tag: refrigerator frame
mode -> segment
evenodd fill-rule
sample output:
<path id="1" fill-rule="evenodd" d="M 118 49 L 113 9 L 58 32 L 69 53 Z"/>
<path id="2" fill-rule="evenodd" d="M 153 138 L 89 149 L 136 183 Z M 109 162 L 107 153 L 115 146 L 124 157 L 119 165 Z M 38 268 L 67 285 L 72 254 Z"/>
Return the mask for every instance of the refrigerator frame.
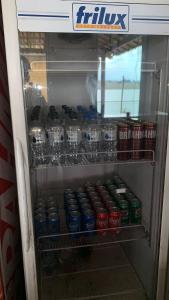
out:
<path id="1" fill-rule="evenodd" d="M 21 73 L 20 54 L 19 48 L 18 27 L 17 12 L 15 0 L 2 0 L 2 6 L 4 29 L 6 50 L 10 98 L 10 102 L 12 114 L 13 133 L 14 139 L 16 163 L 17 182 L 18 190 L 19 207 L 22 238 L 22 243 L 24 267 L 27 299 L 32 300 L 38 300 L 38 289 L 36 267 L 36 263 L 32 215 L 32 213 L 29 167 L 28 156 L 28 149 L 26 131 L 25 113 L 24 108 L 23 89 Z M 169 188 L 169 142 L 167 146 L 166 167 L 163 201 L 163 209 L 161 223 L 161 235 L 159 253 L 158 278 L 157 293 L 156 300 L 162 300 L 165 292 L 165 285 L 167 265 L 169 228 L 169 204 L 168 200 Z"/>

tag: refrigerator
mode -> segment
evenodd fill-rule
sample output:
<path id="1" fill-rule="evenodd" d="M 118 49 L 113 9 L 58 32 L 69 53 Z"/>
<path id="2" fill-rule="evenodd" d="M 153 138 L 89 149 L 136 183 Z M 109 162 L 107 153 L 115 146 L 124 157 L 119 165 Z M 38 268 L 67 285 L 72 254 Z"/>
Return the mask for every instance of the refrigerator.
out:
<path id="1" fill-rule="evenodd" d="M 168 198 L 169 188 L 168 103 L 169 55 L 169 8 L 168 1 L 159 2 L 154 0 L 128 2 L 124 1 L 74 1 L 52 0 L 44 1 L 2 0 L 2 7 L 14 141 L 24 270 L 27 300 L 48 299 L 60 300 L 71 299 L 138 299 L 160 300 L 165 299 L 167 271 L 169 226 L 168 220 L 169 210 Z"/>

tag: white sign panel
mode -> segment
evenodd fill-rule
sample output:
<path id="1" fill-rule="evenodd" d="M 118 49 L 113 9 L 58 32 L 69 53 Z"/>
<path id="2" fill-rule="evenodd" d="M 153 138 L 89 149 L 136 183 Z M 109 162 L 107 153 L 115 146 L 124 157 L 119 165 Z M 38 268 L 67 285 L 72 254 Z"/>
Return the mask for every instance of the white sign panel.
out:
<path id="1" fill-rule="evenodd" d="M 169 4 L 158 4 L 157 2 L 149 1 L 150 3 L 145 4 L 137 3 L 127 3 L 125 0 L 124 3 L 108 1 L 104 2 L 98 1 L 97 2 L 91 1 L 83 1 L 45 0 L 31 0 L 27 1 L 23 0 L 17 0 L 18 27 L 20 31 L 41 32 L 85 32 L 121 34 L 144 34 L 169 35 Z"/>
<path id="2" fill-rule="evenodd" d="M 72 10 L 73 8 L 73 30 L 76 31 L 98 31 L 100 32 L 105 31 L 110 32 L 108 31 L 115 32 L 128 32 L 129 30 L 129 6 L 127 5 L 122 5 L 106 4 L 108 5 L 100 4 L 93 4 L 77 3 L 73 3 Z"/>

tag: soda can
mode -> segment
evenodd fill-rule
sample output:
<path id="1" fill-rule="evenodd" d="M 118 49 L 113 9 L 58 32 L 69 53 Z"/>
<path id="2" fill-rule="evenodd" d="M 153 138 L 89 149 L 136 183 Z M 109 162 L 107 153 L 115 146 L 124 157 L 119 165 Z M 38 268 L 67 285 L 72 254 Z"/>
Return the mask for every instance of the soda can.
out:
<path id="1" fill-rule="evenodd" d="M 69 214 L 71 211 L 78 211 L 79 209 L 78 205 L 69 205 L 67 208 Z"/>
<path id="2" fill-rule="evenodd" d="M 64 190 L 64 195 L 68 194 L 71 193 L 69 194 L 73 193 L 73 190 L 71 188 L 68 188 Z"/>
<path id="3" fill-rule="evenodd" d="M 35 211 L 35 215 L 41 214 L 45 214 L 46 210 L 45 211 L 45 207 L 38 207 L 40 208 L 36 208 Z"/>
<path id="4" fill-rule="evenodd" d="M 79 211 L 70 211 L 69 213 L 68 224 L 68 228 L 70 233 L 76 233 L 80 231 L 81 231 L 81 215 Z M 80 236 L 76 234 L 72 235 L 72 237 L 74 237 L 78 238 Z"/>
<path id="5" fill-rule="evenodd" d="M 128 200 L 128 201 L 136 197 L 135 196 L 132 192 L 128 192 L 124 194 L 126 200 Z"/>
<path id="6" fill-rule="evenodd" d="M 134 160 L 140 160 L 142 158 L 142 154 L 144 154 L 140 151 L 133 151 L 136 150 L 142 150 L 143 148 L 143 142 L 144 128 L 142 124 L 140 123 L 133 123 L 131 126 L 131 151 L 132 149 L 131 155 L 131 159 Z"/>
<path id="7" fill-rule="evenodd" d="M 77 193 L 84 193 L 84 188 L 83 187 L 79 187 L 77 190 Z"/>
<path id="8" fill-rule="evenodd" d="M 35 210 L 39 208 L 45 208 L 45 205 L 43 201 L 38 201 L 40 202 L 36 202 L 35 205 Z"/>
<path id="9" fill-rule="evenodd" d="M 52 213 L 57 213 L 57 208 L 55 207 L 50 207 L 49 209 L 48 207 L 47 214 L 50 215 Z"/>
<path id="10" fill-rule="evenodd" d="M 95 228 L 96 224 L 96 220 L 94 211 L 90 209 L 87 209 L 83 211 L 82 223 L 82 227 L 84 231 L 94 231 L 96 227 Z"/>
<path id="11" fill-rule="evenodd" d="M 72 199 L 74 198 L 75 200 L 75 197 L 74 193 L 68 193 L 64 195 L 64 198 L 65 200 Z"/>
<path id="12" fill-rule="evenodd" d="M 49 209 L 51 207 L 57 207 L 56 201 L 50 200 L 52 201 L 47 202 L 47 208 Z"/>
<path id="13" fill-rule="evenodd" d="M 105 186 L 108 187 L 112 185 L 112 183 L 113 185 L 112 180 L 108 179 L 105 181 Z"/>
<path id="14" fill-rule="evenodd" d="M 56 213 L 52 213 L 48 215 L 48 233 L 51 235 L 56 235 L 60 233 L 60 219 L 58 214 Z"/>
<path id="15" fill-rule="evenodd" d="M 105 205 L 107 209 L 112 208 L 117 206 L 115 202 L 111 200 L 106 200 Z"/>
<path id="16" fill-rule="evenodd" d="M 90 199 L 92 203 L 97 202 L 101 202 L 101 198 L 99 196 L 95 196 L 91 198 Z"/>
<path id="17" fill-rule="evenodd" d="M 141 201 L 137 198 L 136 197 L 129 200 L 130 214 L 130 219 L 131 223 L 136 224 L 141 224 L 142 218 L 142 206 Z"/>
<path id="18" fill-rule="evenodd" d="M 100 234 L 98 235 L 105 236 L 107 232 L 108 231 L 104 230 L 108 228 L 108 211 L 104 208 L 97 208 L 96 213 L 96 229 L 99 230 L 98 232 Z"/>
<path id="19" fill-rule="evenodd" d="M 93 207 L 95 211 L 99 208 L 103 208 L 103 205 L 101 201 L 97 201 L 93 202 Z"/>
<path id="20" fill-rule="evenodd" d="M 47 232 L 47 222 L 45 214 L 37 214 L 35 217 L 35 234 L 37 238 L 46 234 Z"/>
<path id="21" fill-rule="evenodd" d="M 130 125 L 129 125 L 126 123 L 119 123 L 118 126 L 118 136 L 117 149 L 119 152 L 117 156 L 118 159 L 121 160 L 128 160 L 130 157 L 130 152 L 128 152 L 130 149 L 130 142 L 131 134 Z"/>
<path id="22" fill-rule="evenodd" d="M 124 225 L 128 225 L 129 223 L 129 206 L 127 201 L 125 200 L 122 200 L 118 201 L 118 202 L 121 212 L 121 224 Z"/>
<path id="23" fill-rule="evenodd" d="M 83 204 L 87 204 L 85 203 L 89 204 L 89 199 L 87 198 L 80 198 L 79 201 L 80 208 Z"/>
<path id="24" fill-rule="evenodd" d="M 120 228 L 119 228 L 121 225 L 121 212 L 119 208 L 115 206 L 113 207 L 109 207 L 109 228 L 111 228 L 110 232 L 114 234 L 118 234 L 120 232 Z"/>
<path id="25" fill-rule="evenodd" d="M 82 212 L 88 209 L 91 209 L 91 205 L 88 203 L 85 203 L 81 204 L 81 210 Z"/>
<path id="26" fill-rule="evenodd" d="M 83 192 L 84 193 L 76 193 L 76 195 L 78 199 L 83 198 L 87 198 L 87 194 Z"/>
<path id="27" fill-rule="evenodd" d="M 103 185 L 98 185 L 97 187 L 96 185 L 96 190 L 99 192 L 107 190 L 105 189 L 107 188 Z"/>
<path id="28" fill-rule="evenodd" d="M 155 151 L 156 143 L 157 129 L 157 125 L 155 123 L 151 122 L 146 122 L 143 124 L 144 128 L 144 140 L 143 144 L 144 146 L 144 150 L 148 150 L 144 152 L 144 158 L 152 160 L 153 158 L 153 151 Z"/>
<path id="29" fill-rule="evenodd" d="M 98 196 L 97 192 L 93 191 L 94 192 L 89 192 L 89 196 L 91 200 L 93 197 L 97 197 Z"/>
<path id="30" fill-rule="evenodd" d="M 72 205 L 77 205 L 77 200 L 73 198 L 67 199 L 67 203 L 66 201 L 67 206 Z"/>

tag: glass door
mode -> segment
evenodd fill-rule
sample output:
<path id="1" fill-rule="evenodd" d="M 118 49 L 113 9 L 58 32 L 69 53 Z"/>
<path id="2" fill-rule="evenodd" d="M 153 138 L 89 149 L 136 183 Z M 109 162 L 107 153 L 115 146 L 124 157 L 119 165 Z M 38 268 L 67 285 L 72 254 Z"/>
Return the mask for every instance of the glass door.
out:
<path id="1" fill-rule="evenodd" d="M 158 256 L 160 214 L 155 217 L 155 210 L 161 211 L 162 205 L 162 187 L 158 180 L 158 176 L 164 176 L 164 170 L 167 127 L 166 101 L 164 95 L 166 88 L 164 79 L 167 75 L 166 64 L 163 58 L 167 59 L 167 51 L 158 52 L 159 43 L 164 46 L 169 38 L 156 36 L 132 36 L 96 34 L 36 33 L 20 32 L 20 55 L 24 87 L 24 99 L 30 167 L 35 239 L 39 280 L 40 299 L 114 299 L 155 299 Z"/>

